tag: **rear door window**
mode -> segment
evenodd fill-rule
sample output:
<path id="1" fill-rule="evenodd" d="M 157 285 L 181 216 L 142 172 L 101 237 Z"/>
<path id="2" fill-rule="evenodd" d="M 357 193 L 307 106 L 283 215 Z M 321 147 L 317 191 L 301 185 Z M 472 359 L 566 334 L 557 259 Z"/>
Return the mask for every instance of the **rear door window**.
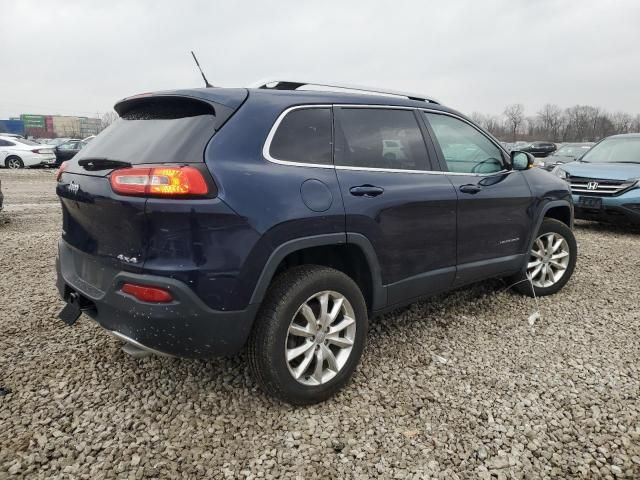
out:
<path id="1" fill-rule="evenodd" d="M 269 147 L 269 155 L 272 160 L 309 164 L 332 165 L 332 131 L 331 108 L 322 108 L 302 108 L 293 110 L 287 113 L 278 125 Z"/>
<path id="2" fill-rule="evenodd" d="M 425 142 L 413 111 L 400 109 L 370 108 L 354 108 L 342 107 L 339 115 L 340 133 L 336 155 L 336 165 L 374 169 L 420 170 L 430 170 L 429 163 Z"/>

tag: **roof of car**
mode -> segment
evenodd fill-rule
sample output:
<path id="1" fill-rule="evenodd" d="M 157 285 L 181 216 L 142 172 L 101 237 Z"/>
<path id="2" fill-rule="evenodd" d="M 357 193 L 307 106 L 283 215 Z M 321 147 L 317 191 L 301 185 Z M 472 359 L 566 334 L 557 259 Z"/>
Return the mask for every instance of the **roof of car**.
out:
<path id="1" fill-rule="evenodd" d="M 256 99 L 260 98 L 265 100 L 272 99 L 283 105 L 324 104 L 342 104 L 399 106 L 437 110 L 463 115 L 440 104 L 391 94 L 372 93 L 339 92 L 327 90 L 295 90 L 228 88 L 215 87 L 213 88 L 199 88 L 151 92 L 124 98 L 116 103 L 115 107 L 116 111 L 120 111 L 121 106 L 135 100 L 156 96 L 183 96 L 212 102 L 232 108 L 237 108 L 248 98 Z"/>
<path id="2" fill-rule="evenodd" d="M 640 137 L 640 133 L 628 133 L 624 134 L 619 134 L 613 135 L 607 138 L 638 138 Z"/>

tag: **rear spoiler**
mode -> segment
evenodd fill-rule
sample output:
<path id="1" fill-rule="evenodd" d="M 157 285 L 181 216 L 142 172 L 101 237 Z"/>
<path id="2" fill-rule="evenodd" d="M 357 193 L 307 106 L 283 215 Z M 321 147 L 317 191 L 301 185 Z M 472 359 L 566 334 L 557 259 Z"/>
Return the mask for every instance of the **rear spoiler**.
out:
<path id="1" fill-rule="evenodd" d="M 213 114 L 216 118 L 216 129 L 220 128 L 226 121 L 244 102 L 248 96 L 248 89 L 209 88 L 147 93 L 127 97 L 117 102 L 114 106 L 115 110 L 121 117 L 134 110 L 142 109 L 147 105 L 153 109 L 164 106 L 169 106 L 173 109 L 178 107 L 184 110 L 186 116 L 205 114 Z"/>

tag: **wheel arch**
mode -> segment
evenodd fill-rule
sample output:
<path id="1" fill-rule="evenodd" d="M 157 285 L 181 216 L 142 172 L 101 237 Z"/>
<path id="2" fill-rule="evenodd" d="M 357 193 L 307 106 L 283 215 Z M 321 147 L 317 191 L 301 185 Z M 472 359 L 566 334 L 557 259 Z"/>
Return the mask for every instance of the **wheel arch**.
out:
<path id="1" fill-rule="evenodd" d="M 573 207 L 571 202 L 567 200 L 554 200 L 545 204 L 541 209 L 535 223 L 534 227 L 530 233 L 530 236 L 526 252 L 530 251 L 539 229 L 545 218 L 550 218 L 558 220 L 565 224 L 571 229 L 573 228 Z"/>
<path id="2" fill-rule="evenodd" d="M 363 235 L 355 234 L 334 233 L 301 238 L 291 240 L 277 247 L 270 255 L 261 273 L 249 303 L 261 303 L 274 277 L 283 271 L 294 266 L 305 264 L 313 264 L 331 267 L 341 271 L 349 276 L 356 282 L 363 292 L 368 309 L 372 311 L 382 308 L 386 302 L 386 291 L 382 285 L 379 264 L 371 243 Z"/>

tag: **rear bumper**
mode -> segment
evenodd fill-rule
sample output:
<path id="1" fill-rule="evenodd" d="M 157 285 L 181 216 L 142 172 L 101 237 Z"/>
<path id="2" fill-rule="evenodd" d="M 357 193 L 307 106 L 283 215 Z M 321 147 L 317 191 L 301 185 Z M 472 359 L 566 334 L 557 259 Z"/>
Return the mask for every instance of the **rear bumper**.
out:
<path id="1" fill-rule="evenodd" d="M 249 335 L 258 305 L 251 305 L 243 311 L 215 311 L 205 305 L 186 284 L 171 278 L 120 271 L 115 272 L 108 288 L 102 291 L 84 280 L 76 273 L 77 257 L 83 255 L 61 240 L 59 244 L 59 254 L 56 262 L 57 274 L 57 287 L 62 299 L 66 299 L 72 291 L 79 294 L 86 314 L 93 318 L 100 325 L 120 338 L 126 339 L 143 348 L 157 353 L 188 358 L 201 358 L 231 355 L 239 351 L 244 345 Z M 130 282 L 161 287 L 170 291 L 175 300 L 171 303 L 157 304 L 141 302 L 119 290 L 124 282 Z"/>
<path id="2" fill-rule="evenodd" d="M 55 166 L 58 164 L 56 156 L 52 154 L 53 155 L 41 155 L 41 160 L 39 164 L 39 165 L 44 166 Z"/>

